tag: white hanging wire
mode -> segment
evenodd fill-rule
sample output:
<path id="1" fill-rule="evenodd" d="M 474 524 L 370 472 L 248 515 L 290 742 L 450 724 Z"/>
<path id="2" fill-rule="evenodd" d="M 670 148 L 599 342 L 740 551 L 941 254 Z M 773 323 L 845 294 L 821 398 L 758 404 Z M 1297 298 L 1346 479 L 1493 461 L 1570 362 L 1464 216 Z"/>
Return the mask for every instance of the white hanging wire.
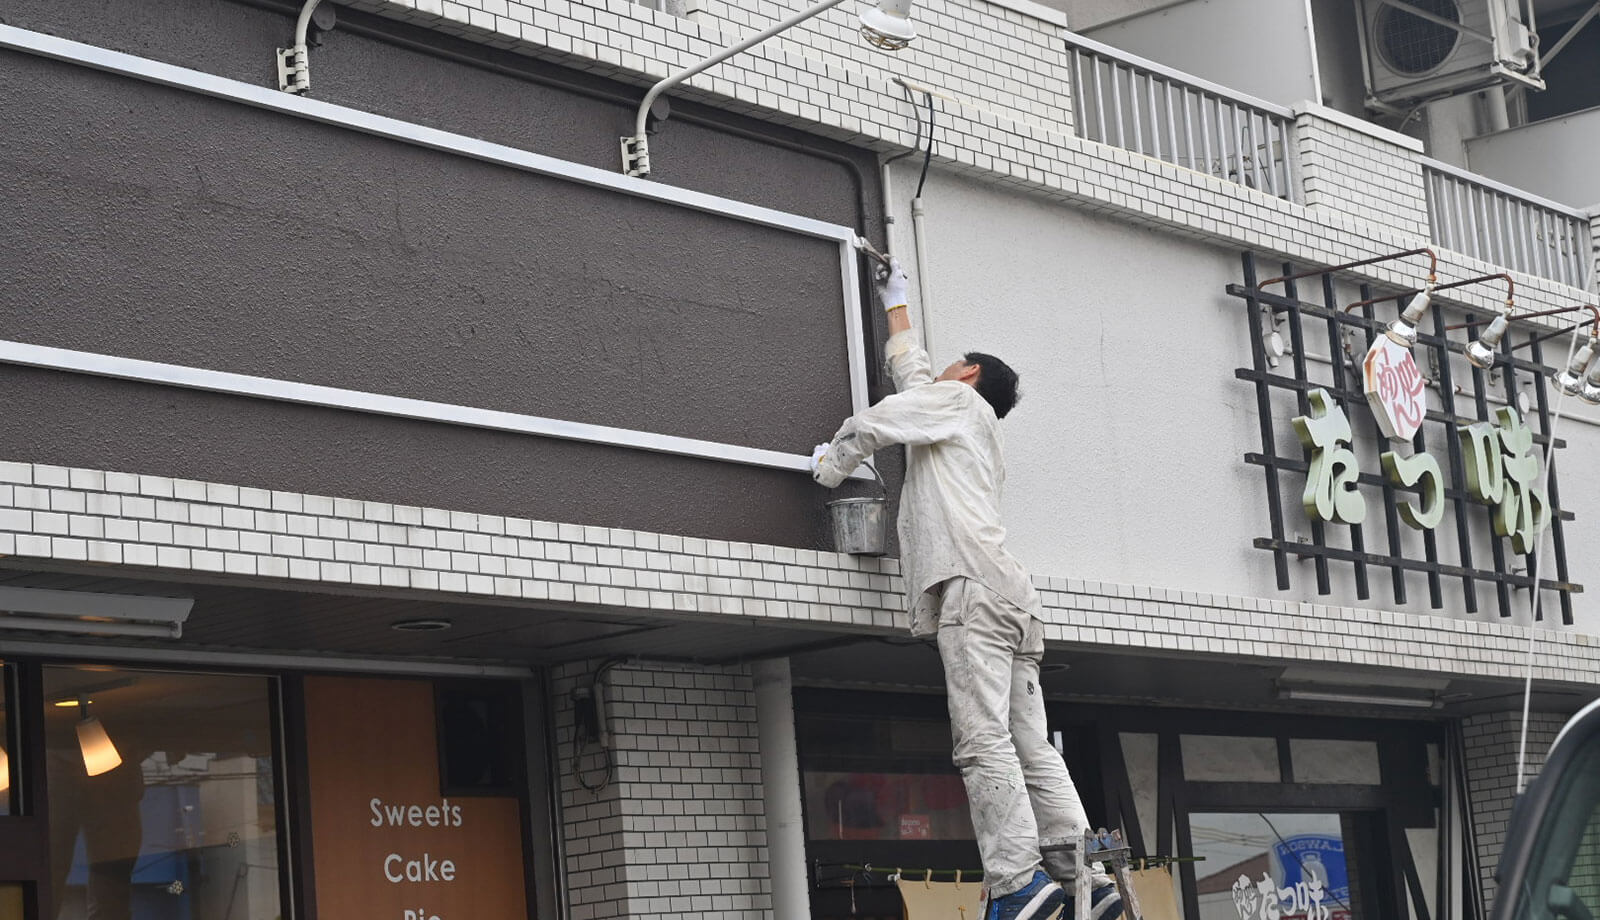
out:
<path id="1" fill-rule="evenodd" d="M 1544 592 L 1538 587 L 1544 571 L 1544 550 L 1550 541 L 1545 538 L 1550 527 L 1537 533 L 1530 602 L 1530 617 L 1526 650 L 1523 701 L 1517 764 L 1516 792 L 1519 796 L 1525 790 L 1528 733 L 1535 657 Z M 1555 391 L 1555 404 L 1544 453 L 1540 490 L 1548 502 L 1550 475 L 1558 431 L 1567 394 L 1558 387 L 1552 387 Z M 1582 323 L 1574 327 L 1566 359 L 1559 365 L 1562 369 L 1568 367 L 1584 334 Z"/>

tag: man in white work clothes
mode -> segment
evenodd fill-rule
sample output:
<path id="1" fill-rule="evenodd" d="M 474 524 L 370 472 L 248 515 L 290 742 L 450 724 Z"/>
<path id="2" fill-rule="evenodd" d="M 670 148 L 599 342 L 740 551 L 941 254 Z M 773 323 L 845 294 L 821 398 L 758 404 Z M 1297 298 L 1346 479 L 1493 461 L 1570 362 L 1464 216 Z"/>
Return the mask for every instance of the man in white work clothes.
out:
<path id="1" fill-rule="evenodd" d="M 1043 651 L 1042 604 L 1027 572 L 1006 549 L 999 511 L 1004 469 L 999 422 L 1017 401 L 1017 375 L 999 359 L 974 351 L 933 377 L 928 355 L 915 338 L 905 306 L 909 278 L 893 259 L 889 270 L 880 270 L 879 289 L 891 333 L 885 352 L 898 392 L 846 420 L 830 444 L 817 445 L 812 460 L 815 481 L 831 489 L 883 446 L 906 444 L 907 464 L 897 524 L 913 635 L 935 635 L 945 671 L 956 767 L 962 772 L 985 874 L 986 920 L 1045 920 L 1066 901 L 1069 920 L 1072 908 L 1066 892 L 1042 870 L 1039 838 L 1081 838 L 1089 822 L 1061 755 L 1049 742 L 1038 674 Z M 1120 899 L 1110 879 L 1099 873 L 1093 879 L 1091 918 L 1109 920 L 1122 916 Z"/>

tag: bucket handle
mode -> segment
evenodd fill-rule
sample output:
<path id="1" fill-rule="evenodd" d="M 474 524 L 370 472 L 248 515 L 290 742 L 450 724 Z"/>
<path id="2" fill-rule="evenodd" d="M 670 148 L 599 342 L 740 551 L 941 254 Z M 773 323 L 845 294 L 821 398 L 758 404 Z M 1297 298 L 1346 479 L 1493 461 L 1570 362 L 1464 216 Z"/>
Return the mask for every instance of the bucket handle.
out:
<path id="1" fill-rule="evenodd" d="M 872 474 L 886 499 L 887 495 L 887 486 L 871 461 L 863 461 L 861 465 L 867 468 Z"/>

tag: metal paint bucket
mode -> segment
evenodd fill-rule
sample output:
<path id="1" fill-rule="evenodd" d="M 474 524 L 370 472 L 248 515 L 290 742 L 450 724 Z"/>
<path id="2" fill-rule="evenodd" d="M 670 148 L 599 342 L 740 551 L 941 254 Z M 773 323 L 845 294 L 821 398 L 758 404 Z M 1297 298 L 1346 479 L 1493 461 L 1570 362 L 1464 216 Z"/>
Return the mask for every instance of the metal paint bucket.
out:
<path id="1" fill-rule="evenodd" d="M 888 536 L 887 489 L 873 465 L 864 464 L 873 474 L 884 494 L 877 497 L 854 497 L 835 500 L 826 503 L 831 515 L 836 551 L 853 555 L 882 556 L 887 552 Z"/>

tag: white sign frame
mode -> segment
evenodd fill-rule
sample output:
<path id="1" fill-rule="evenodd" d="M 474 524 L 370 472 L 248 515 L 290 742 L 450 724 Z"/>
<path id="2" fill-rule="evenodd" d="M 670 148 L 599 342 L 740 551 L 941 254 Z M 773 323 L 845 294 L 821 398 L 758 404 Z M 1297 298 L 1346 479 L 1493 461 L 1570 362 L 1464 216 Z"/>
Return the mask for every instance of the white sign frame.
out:
<path id="1" fill-rule="evenodd" d="M 665 185 L 490 142 L 15 27 L 0 25 L 0 47 L 460 156 L 829 241 L 838 244 L 852 407 L 855 412 L 867 406 L 867 368 L 861 315 L 857 237 L 851 228 L 677 187 Z M 0 340 L 0 363 L 41 368 L 271 400 L 644 450 L 778 469 L 809 472 L 809 456 L 741 445 L 345 389 Z M 827 438 L 832 432 L 795 433 L 800 444 Z M 854 477 L 868 480 L 869 474 L 858 469 Z"/>

